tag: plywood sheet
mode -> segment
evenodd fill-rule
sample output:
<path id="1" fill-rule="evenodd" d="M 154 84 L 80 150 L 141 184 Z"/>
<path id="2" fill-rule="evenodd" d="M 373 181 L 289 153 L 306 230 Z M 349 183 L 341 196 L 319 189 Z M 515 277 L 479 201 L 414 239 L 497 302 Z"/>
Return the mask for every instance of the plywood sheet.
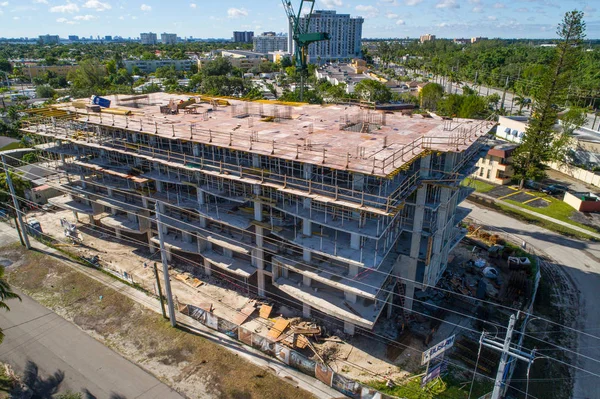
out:
<path id="1" fill-rule="evenodd" d="M 282 319 L 277 320 L 275 324 L 271 329 L 268 334 L 269 338 L 277 339 L 285 330 L 289 325 L 290 321 L 286 319 L 280 318 Z"/>

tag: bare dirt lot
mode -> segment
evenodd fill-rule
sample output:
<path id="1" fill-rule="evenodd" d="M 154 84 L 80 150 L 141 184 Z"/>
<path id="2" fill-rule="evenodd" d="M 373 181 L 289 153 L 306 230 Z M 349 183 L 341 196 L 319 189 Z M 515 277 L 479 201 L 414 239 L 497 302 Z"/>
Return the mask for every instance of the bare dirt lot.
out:
<path id="1" fill-rule="evenodd" d="M 132 361 L 140 365 L 187 397 L 202 398 L 311 398 L 309 394 L 248 363 L 229 351 L 199 336 L 169 326 L 168 322 L 127 297 L 48 256 L 36 251 L 25 251 L 15 245 L 0 248 L 0 259 L 12 264 L 7 268 L 9 282 L 18 287 L 36 300 L 77 325 L 103 343 Z"/>

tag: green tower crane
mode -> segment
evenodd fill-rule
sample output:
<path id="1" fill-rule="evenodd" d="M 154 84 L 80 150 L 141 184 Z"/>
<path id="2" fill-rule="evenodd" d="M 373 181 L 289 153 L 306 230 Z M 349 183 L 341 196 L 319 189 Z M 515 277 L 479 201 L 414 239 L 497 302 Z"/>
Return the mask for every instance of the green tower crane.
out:
<path id="1" fill-rule="evenodd" d="M 292 39 L 295 44 L 294 59 L 297 72 L 300 74 L 300 102 L 303 98 L 304 86 L 308 68 L 307 67 L 308 48 L 309 44 L 320 41 L 329 40 L 329 33 L 323 32 L 307 33 L 314 6 L 315 0 L 301 0 L 299 9 L 296 15 L 290 0 L 282 0 L 283 5 L 292 27 Z M 310 3 L 310 9 L 302 22 L 301 17 L 304 3 Z"/>

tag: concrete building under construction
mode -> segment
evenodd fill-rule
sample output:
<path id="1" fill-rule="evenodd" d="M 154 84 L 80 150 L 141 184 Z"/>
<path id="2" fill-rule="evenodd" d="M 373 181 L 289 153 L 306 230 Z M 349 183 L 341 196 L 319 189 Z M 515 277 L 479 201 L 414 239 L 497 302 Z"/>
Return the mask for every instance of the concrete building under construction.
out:
<path id="1" fill-rule="evenodd" d="M 54 198 L 53 205 L 89 216 L 90 221 L 115 230 L 116 236 L 130 236 L 148 243 L 150 251 L 155 253 L 158 242 L 154 208 L 158 201 L 170 261 L 185 258 L 197 264 L 197 273 L 230 278 L 244 283 L 254 295 L 288 299 L 303 309 L 304 317 L 333 318 L 351 335 L 357 328 L 371 330 L 382 313 L 389 317 L 394 310 L 411 309 L 414 292 L 435 285 L 445 269 L 449 253 L 465 234 L 458 225 L 468 212 L 458 205 L 468 194 L 459 184 L 486 150 L 484 138 L 493 126 L 493 121 L 449 120 L 397 113 L 385 113 L 356 105 L 294 105 L 181 96 L 159 93 L 148 96 L 112 96 L 112 107 L 99 110 L 82 100 L 39 111 L 22 128 L 62 176 L 56 183 L 69 195 Z"/>

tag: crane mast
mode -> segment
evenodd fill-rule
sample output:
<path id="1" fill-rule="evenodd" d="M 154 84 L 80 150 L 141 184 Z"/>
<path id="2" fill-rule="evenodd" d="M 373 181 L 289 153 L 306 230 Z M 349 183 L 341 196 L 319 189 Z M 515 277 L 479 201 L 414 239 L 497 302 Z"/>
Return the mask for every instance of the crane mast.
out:
<path id="1" fill-rule="evenodd" d="M 309 44 L 320 41 L 329 40 L 329 34 L 325 32 L 320 32 L 308 33 L 308 30 L 314 6 L 315 0 L 301 0 L 297 15 L 295 12 L 290 0 L 282 0 L 282 2 L 292 28 L 291 36 L 295 44 L 294 54 L 293 56 L 297 72 L 300 74 L 300 102 L 303 98 L 304 86 L 308 68 L 307 69 L 308 48 Z M 309 9 L 303 21 L 301 19 L 304 3 L 310 3 Z"/>

